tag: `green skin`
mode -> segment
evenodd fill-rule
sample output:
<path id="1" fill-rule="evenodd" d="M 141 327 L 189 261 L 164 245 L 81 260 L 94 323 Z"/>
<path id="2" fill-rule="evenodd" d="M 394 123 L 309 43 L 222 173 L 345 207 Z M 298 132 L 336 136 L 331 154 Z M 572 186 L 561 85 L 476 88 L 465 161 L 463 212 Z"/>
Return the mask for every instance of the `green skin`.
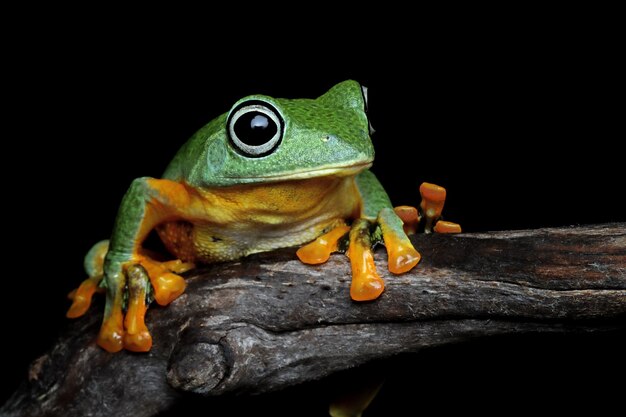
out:
<path id="1" fill-rule="evenodd" d="M 252 95 L 239 100 L 233 107 L 250 100 L 260 100 L 270 103 L 281 112 L 285 123 L 283 140 L 276 151 L 267 156 L 259 158 L 249 158 L 237 152 L 229 141 L 226 128 L 227 112 L 215 118 L 192 136 L 177 153 L 163 174 L 163 178 L 186 183 L 193 187 L 205 188 L 277 181 L 277 177 L 306 178 L 307 171 L 371 162 L 374 158 L 374 150 L 369 134 L 369 125 L 365 110 L 364 96 L 360 86 L 356 81 L 346 81 L 337 85 L 317 99 L 277 99 L 261 95 Z M 113 261 L 124 262 L 130 258 L 135 238 L 143 217 L 146 200 L 159 197 L 146 183 L 146 178 L 137 178 L 131 185 L 120 206 L 112 236 L 107 265 Z M 367 170 L 359 174 L 357 179 L 368 218 L 375 219 L 382 208 L 393 207 L 384 189 L 372 173 Z M 325 143 L 319 140 L 320 135 L 331 139 Z"/>
<path id="2" fill-rule="evenodd" d="M 361 86 L 356 81 L 344 81 L 316 99 L 277 99 L 261 95 L 248 96 L 234 104 L 232 109 L 249 100 L 256 100 L 271 104 L 280 114 L 284 122 L 284 132 L 280 144 L 270 153 L 261 157 L 249 157 L 236 150 L 229 139 L 227 123 L 230 112 L 223 114 L 200 129 L 178 152 L 162 177 L 198 189 L 208 189 L 246 184 L 259 184 L 292 179 L 310 178 L 322 175 L 322 170 L 339 171 L 345 167 L 370 163 L 374 158 L 374 149 L 370 138 L 368 118 L 365 112 L 366 102 Z M 123 265 L 130 260 L 136 247 L 139 232 L 146 213 L 147 202 L 155 200 L 168 205 L 168 199 L 161 195 L 158 189 L 151 187 L 148 178 L 135 179 L 121 203 L 111 238 L 109 249 L 105 259 L 103 285 L 108 289 L 105 318 L 110 315 L 114 300 L 119 297 L 124 287 Z M 393 207 L 385 191 L 374 175 L 368 170 L 362 170 L 356 178 L 363 209 L 363 218 L 372 222 L 377 220 L 383 231 L 387 230 L 406 238 L 402 228 L 402 222 L 393 211 Z M 356 222 L 352 225 L 362 230 L 363 238 L 369 242 L 369 222 Z"/>

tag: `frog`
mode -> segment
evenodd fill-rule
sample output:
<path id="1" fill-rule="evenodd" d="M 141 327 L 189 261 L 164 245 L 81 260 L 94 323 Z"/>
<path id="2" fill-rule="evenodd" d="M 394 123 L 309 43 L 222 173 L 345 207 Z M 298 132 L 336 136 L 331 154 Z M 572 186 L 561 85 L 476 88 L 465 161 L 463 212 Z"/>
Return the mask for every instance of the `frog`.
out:
<path id="1" fill-rule="evenodd" d="M 84 259 L 88 277 L 70 296 L 72 304 L 66 315 L 73 319 L 86 314 L 95 293 L 104 291 L 106 298 L 103 319 L 96 343 L 112 354 L 124 349 L 135 352 L 149 352 L 154 342 L 145 322 L 145 316 L 151 301 L 166 307 L 184 292 L 186 285 L 183 273 L 202 263 L 229 262 L 256 253 L 303 245 L 295 253 L 305 264 L 324 264 L 335 251 L 345 251 L 351 266 L 350 298 L 356 302 L 374 301 L 383 293 L 385 285 L 377 271 L 372 248 L 376 244 L 384 244 L 388 255 L 388 270 L 394 274 L 403 274 L 420 263 L 421 256 L 407 236 L 424 216 L 427 231 L 460 232 L 456 224 L 439 220 L 446 189 L 427 182 L 421 186 L 422 202 L 419 210 L 410 206 L 394 207 L 383 187 L 370 169 L 374 160 L 371 123 L 368 119 L 368 90 L 352 79 L 339 83 L 317 98 L 281 99 L 259 94 L 247 96 L 235 102 L 230 109 L 201 128 L 181 147 L 160 178 L 144 177 L 135 179 L 122 199 L 110 238 L 94 245 Z M 174 259 L 162 259 L 144 247 L 144 241 L 154 230 Z"/>

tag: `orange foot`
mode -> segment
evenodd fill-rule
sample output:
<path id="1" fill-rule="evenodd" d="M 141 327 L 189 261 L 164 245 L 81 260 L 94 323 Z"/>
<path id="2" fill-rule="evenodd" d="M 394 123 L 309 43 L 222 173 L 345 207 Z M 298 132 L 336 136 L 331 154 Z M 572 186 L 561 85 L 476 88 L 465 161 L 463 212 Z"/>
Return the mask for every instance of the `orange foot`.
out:
<path id="1" fill-rule="evenodd" d="M 152 339 L 144 320 L 148 305 L 150 288 L 158 304 L 167 305 L 183 293 L 186 285 L 184 280 L 179 274 L 193 268 L 194 264 L 184 263 L 179 260 L 160 262 L 153 260 L 145 254 L 136 254 L 132 260 L 120 265 L 117 272 L 105 275 L 103 269 L 103 256 L 90 256 L 94 250 L 86 257 L 86 269 L 95 275 L 85 281 L 68 296 L 74 301 L 67 314 L 71 318 L 80 317 L 87 311 L 94 293 L 99 290 L 99 282 L 104 279 L 107 287 L 107 298 L 104 318 L 98 337 L 98 344 L 109 352 L 116 352 L 125 349 L 138 352 L 149 351 L 152 345 Z M 100 251 L 108 251 L 108 245 L 98 247 Z M 125 301 L 127 297 L 125 315 L 123 311 Z"/>
<path id="2" fill-rule="evenodd" d="M 416 232 L 421 220 L 425 218 L 424 227 L 425 233 L 461 233 L 461 226 L 455 223 L 440 220 L 446 196 L 446 189 L 435 184 L 423 183 L 420 188 L 422 199 L 419 210 L 410 206 L 399 206 L 394 209 L 388 208 L 381 209 L 376 220 L 361 218 L 354 220 L 351 226 L 341 225 L 324 234 L 298 250 L 297 255 L 302 262 L 309 264 L 319 264 L 327 261 L 331 253 L 338 250 L 338 242 L 349 232 L 348 249 L 346 253 L 350 260 L 352 271 L 352 279 L 350 291 L 351 298 L 356 301 L 367 301 L 376 299 L 383 293 L 385 286 L 384 282 L 377 272 L 372 251 L 372 243 L 384 242 L 388 255 L 388 269 L 393 275 L 408 272 L 420 262 L 421 256 L 407 236 Z"/>
<path id="3" fill-rule="evenodd" d="M 169 304 L 183 293 L 186 286 L 185 280 L 178 274 L 193 268 L 194 264 L 184 263 L 179 260 L 163 262 L 156 261 L 145 255 L 138 254 L 129 262 L 125 266 L 125 275 L 128 280 L 128 305 L 125 317 L 122 312 L 122 298 L 118 294 L 124 292 L 123 287 L 115 291 L 108 290 L 105 316 L 98 339 L 98 344 L 109 352 L 116 352 L 124 348 L 131 351 L 140 352 L 149 351 L 152 345 L 152 338 L 145 324 L 144 319 L 147 310 L 146 297 L 150 284 L 153 291 L 154 299 L 162 306 Z"/>
<path id="4" fill-rule="evenodd" d="M 388 252 L 388 270 L 396 275 L 405 272 L 413 268 L 420 261 L 420 254 L 415 250 L 402 228 L 402 220 L 389 208 L 385 208 L 380 211 L 375 223 L 363 218 L 356 219 L 351 226 L 341 225 L 299 249 L 296 254 L 302 262 L 309 264 L 319 264 L 327 261 L 331 253 L 338 250 L 338 242 L 349 232 L 348 250 L 346 254 L 350 260 L 352 272 L 352 279 L 350 291 L 351 298 L 356 301 L 368 301 L 376 299 L 383 293 L 385 286 L 384 282 L 377 272 L 372 251 L 372 237 L 377 234 L 379 240 L 381 235 Z"/>
<path id="5" fill-rule="evenodd" d="M 407 234 L 412 234 L 416 232 L 422 219 L 424 219 L 424 232 L 427 233 L 461 233 L 462 230 L 459 224 L 447 221 L 440 220 L 442 213 L 446 197 L 446 191 L 444 187 L 429 183 L 423 183 L 420 187 L 420 193 L 422 198 L 419 211 L 414 207 L 408 206 L 398 206 L 394 208 L 395 213 L 402 219 L 404 229 Z"/>

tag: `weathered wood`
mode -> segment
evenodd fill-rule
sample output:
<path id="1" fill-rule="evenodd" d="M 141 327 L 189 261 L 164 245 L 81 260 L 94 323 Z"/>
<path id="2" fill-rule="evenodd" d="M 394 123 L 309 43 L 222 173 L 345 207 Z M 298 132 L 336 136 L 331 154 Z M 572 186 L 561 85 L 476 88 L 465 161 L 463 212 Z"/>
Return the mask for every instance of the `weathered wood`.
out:
<path id="1" fill-rule="evenodd" d="M 253 256 L 238 262 L 208 266 L 189 274 L 187 292 L 167 308 L 152 308 L 146 317 L 156 342 L 150 354 L 106 353 L 93 343 L 101 315 L 100 305 L 86 317 L 70 324 L 66 333 L 48 354 L 34 361 L 26 381 L 0 410 L 6 416 L 83 415 L 116 415 L 153 416 L 175 402 L 180 389 L 212 396 L 230 392 L 260 393 L 270 391 L 317 378 L 379 358 L 476 337 L 521 332 L 561 332 L 626 328 L 626 223 L 583 227 L 447 236 L 414 235 L 413 242 L 424 258 L 419 266 L 409 273 L 395 277 L 385 271 L 385 250 L 376 251 L 379 271 L 387 283 L 385 294 L 375 302 L 357 303 L 349 301 L 350 265 L 342 255 L 334 255 L 327 264 L 311 267 L 300 264 L 291 248 Z"/>

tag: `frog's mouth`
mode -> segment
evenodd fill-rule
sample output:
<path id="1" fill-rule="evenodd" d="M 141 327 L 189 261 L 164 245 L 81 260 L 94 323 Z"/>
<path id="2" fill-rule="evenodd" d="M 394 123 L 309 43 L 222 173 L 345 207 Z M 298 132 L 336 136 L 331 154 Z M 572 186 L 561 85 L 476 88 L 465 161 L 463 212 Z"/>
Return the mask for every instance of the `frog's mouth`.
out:
<path id="1" fill-rule="evenodd" d="M 280 181 L 312 178 L 330 176 L 337 176 L 341 177 L 348 176 L 353 176 L 366 169 L 372 166 L 373 161 L 368 161 L 366 162 L 349 165 L 339 165 L 320 167 L 314 169 L 304 170 L 287 173 L 279 173 L 267 175 L 260 175 L 253 178 L 245 178 L 239 177 L 239 179 L 244 180 Z"/>

